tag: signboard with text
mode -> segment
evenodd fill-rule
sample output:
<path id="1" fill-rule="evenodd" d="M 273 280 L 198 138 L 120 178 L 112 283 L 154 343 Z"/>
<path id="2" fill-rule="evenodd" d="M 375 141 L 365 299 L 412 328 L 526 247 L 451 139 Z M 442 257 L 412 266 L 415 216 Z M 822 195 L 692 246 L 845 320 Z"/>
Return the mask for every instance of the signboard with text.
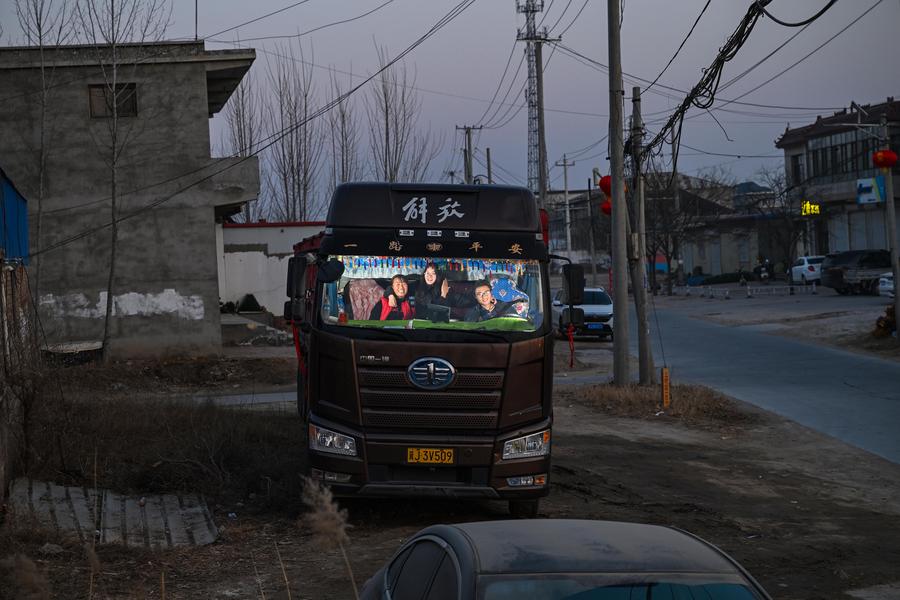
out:
<path id="1" fill-rule="evenodd" d="M 885 189 L 885 184 L 884 177 L 880 175 L 873 178 L 857 179 L 857 203 L 862 205 L 883 202 L 886 196 Z"/>

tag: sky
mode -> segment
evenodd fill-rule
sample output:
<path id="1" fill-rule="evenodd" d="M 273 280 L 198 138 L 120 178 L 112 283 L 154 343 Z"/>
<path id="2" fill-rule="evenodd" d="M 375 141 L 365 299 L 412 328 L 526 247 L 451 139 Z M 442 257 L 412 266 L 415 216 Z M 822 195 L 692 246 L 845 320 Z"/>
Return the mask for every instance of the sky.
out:
<path id="1" fill-rule="evenodd" d="M 728 89 L 720 90 L 718 106 L 750 91 L 813 51 L 810 57 L 740 101 L 790 108 L 767 108 L 732 104 L 719 110 L 690 109 L 684 128 L 681 148 L 678 171 L 701 175 L 711 169 L 724 170 L 737 180 L 758 179 L 759 169 L 782 167 L 774 142 L 787 126 L 800 127 L 851 103 L 877 103 L 900 94 L 900 65 L 892 38 L 900 18 L 900 0 L 841 0 L 805 30 L 785 27 L 763 17 L 737 55 L 724 69 L 723 84 L 755 64 L 794 34 L 798 36 Z M 524 43 L 515 41 L 517 29 L 525 25 L 514 0 L 478 0 L 405 58 L 406 66 L 415 72 L 421 106 L 420 125 L 443 137 L 444 149 L 433 164 L 433 180 L 445 179 L 447 170 L 462 171 L 462 138 L 456 126 L 488 125 L 474 135 L 477 157 L 490 147 L 496 177 L 500 182 L 525 185 L 527 176 L 527 113 L 521 93 L 525 66 L 509 86 L 524 51 Z M 245 46 L 257 48 L 256 74 L 263 80 L 266 61 L 284 40 L 251 40 L 263 36 L 292 35 L 371 12 L 353 21 L 324 28 L 300 37 L 321 91 L 328 89 L 328 67 L 360 78 L 378 69 L 375 47 L 384 47 L 393 58 L 455 6 L 459 0 L 256 0 L 197 0 L 198 32 L 209 50 Z M 603 65 L 608 64 L 607 3 L 599 0 L 546 0 L 538 19 L 565 48 L 545 47 L 544 93 L 547 149 L 552 189 L 563 189 L 563 169 L 553 165 L 565 155 L 576 163 L 568 171 L 570 189 L 585 188 L 594 167 L 608 174 L 607 142 L 596 143 L 609 133 L 608 74 L 592 63 L 572 57 L 566 48 Z M 673 55 L 708 0 L 624 0 L 624 18 L 621 26 L 623 71 L 631 76 L 653 81 Z M 655 88 L 643 94 L 642 107 L 648 132 L 653 133 L 698 80 L 747 10 L 751 0 L 711 0 L 698 25 Z M 782 21 L 801 21 L 824 7 L 827 0 L 775 0 L 767 8 Z M 169 39 L 193 39 L 195 32 L 194 1 L 175 0 Z M 4 26 L 4 44 L 17 42 L 13 0 L 0 1 L 0 21 Z M 815 49 L 875 4 L 874 10 L 820 49 Z M 625 115 L 631 114 L 631 87 L 641 81 L 626 78 Z M 210 121 L 214 146 L 224 127 L 221 115 Z M 476 175 L 487 171 L 476 163 Z M 507 61 L 511 65 L 501 83 Z"/>

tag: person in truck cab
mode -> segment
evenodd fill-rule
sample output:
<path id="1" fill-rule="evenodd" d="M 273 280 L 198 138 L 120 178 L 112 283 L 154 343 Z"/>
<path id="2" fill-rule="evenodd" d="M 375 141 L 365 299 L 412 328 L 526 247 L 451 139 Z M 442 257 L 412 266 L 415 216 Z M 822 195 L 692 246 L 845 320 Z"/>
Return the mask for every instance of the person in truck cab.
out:
<path id="1" fill-rule="evenodd" d="M 413 310 L 408 299 L 407 295 L 409 287 L 406 277 L 400 274 L 392 276 L 390 290 L 386 290 L 379 303 L 374 306 L 369 317 L 370 320 L 407 320 L 413 318 Z"/>
<path id="2" fill-rule="evenodd" d="M 416 318 L 427 318 L 429 305 L 433 305 L 453 307 L 467 307 L 472 305 L 471 301 L 460 294 L 451 290 L 445 274 L 438 272 L 434 264 L 429 261 L 422 275 L 422 279 L 415 290 L 414 299 Z"/>
<path id="3" fill-rule="evenodd" d="M 477 303 L 467 314 L 465 320 L 469 322 L 479 322 L 502 316 L 513 314 L 512 303 L 499 301 L 493 296 L 491 284 L 486 281 L 482 281 L 477 284 L 474 291 L 474 295 Z"/>

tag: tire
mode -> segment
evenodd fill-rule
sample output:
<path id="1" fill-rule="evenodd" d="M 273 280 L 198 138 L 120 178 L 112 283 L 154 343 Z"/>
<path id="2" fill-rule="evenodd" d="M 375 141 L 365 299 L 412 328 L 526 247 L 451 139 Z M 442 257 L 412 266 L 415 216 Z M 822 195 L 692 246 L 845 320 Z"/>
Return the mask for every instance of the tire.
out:
<path id="1" fill-rule="evenodd" d="M 520 519 L 532 519 L 538 517 L 539 502 L 538 498 L 533 500 L 513 500 L 509 501 L 509 512 L 512 517 Z"/>

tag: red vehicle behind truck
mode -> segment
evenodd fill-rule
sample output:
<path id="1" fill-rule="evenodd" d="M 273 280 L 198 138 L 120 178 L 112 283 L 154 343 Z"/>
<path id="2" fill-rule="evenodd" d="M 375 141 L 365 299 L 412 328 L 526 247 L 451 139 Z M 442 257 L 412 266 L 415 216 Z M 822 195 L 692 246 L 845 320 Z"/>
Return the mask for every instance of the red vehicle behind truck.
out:
<path id="1" fill-rule="evenodd" d="M 289 267 L 285 315 L 293 324 L 298 354 L 298 409 L 307 421 L 309 475 L 328 484 L 337 495 L 490 498 L 508 500 L 513 515 L 536 515 L 539 498 L 548 493 L 552 431 L 553 321 L 550 314 L 549 259 L 537 205 L 530 191 L 516 187 L 362 183 L 341 185 L 334 193 L 323 233 L 298 243 Z M 577 302 L 585 284 L 580 269 L 565 266 L 569 301 Z M 566 312 L 576 320 L 578 308 Z"/>

